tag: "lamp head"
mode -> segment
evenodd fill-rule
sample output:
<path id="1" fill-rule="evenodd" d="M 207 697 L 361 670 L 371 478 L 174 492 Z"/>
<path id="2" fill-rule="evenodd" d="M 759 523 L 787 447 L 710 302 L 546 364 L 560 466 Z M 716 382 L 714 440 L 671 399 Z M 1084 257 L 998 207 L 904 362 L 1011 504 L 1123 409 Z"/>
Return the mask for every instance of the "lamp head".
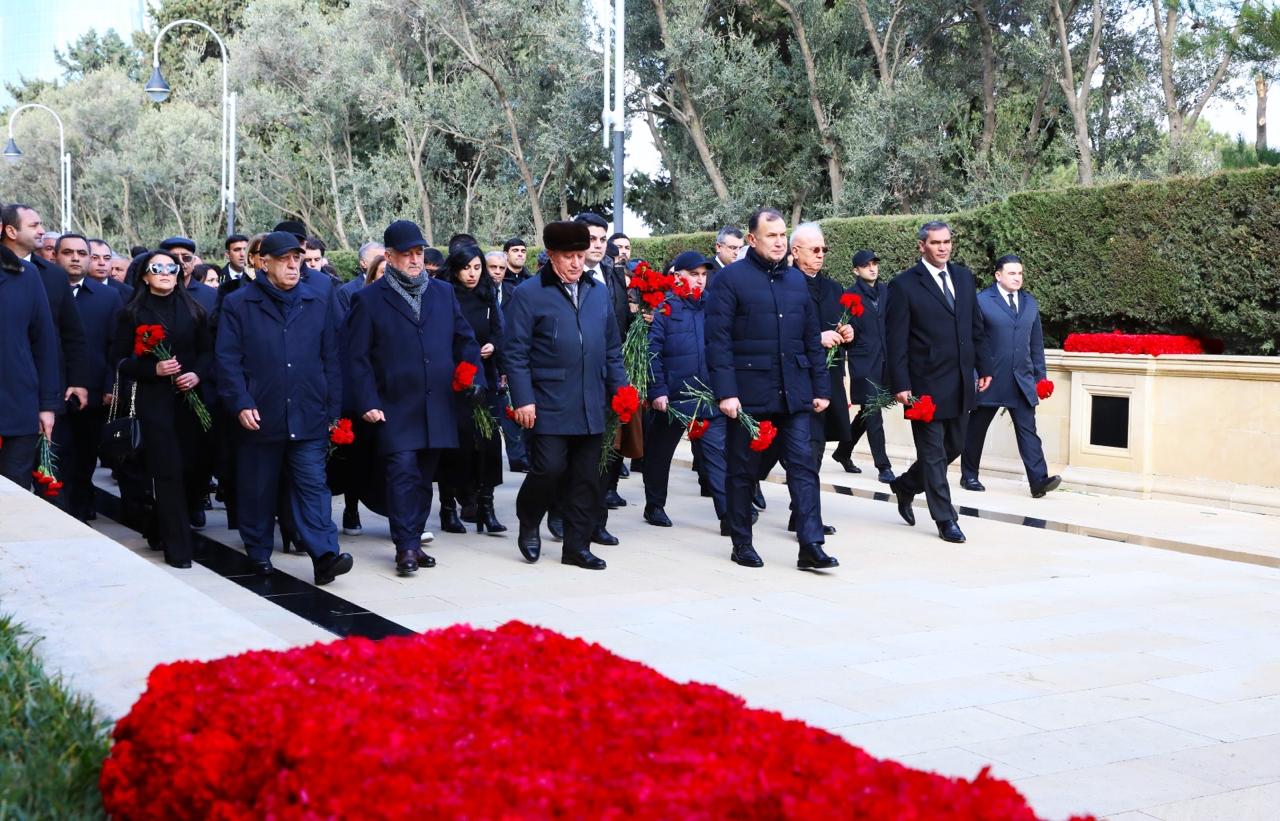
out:
<path id="1" fill-rule="evenodd" d="M 171 90 L 169 85 L 161 73 L 158 65 L 154 65 L 152 73 L 144 88 L 144 90 L 153 102 L 160 103 L 164 102 L 170 94 Z"/>
<path id="2" fill-rule="evenodd" d="M 10 137 L 3 151 L 3 155 L 6 161 L 11 164 L 15 164 L 22 158 L 22 153 L 15 143 L 14 139 Z"/>

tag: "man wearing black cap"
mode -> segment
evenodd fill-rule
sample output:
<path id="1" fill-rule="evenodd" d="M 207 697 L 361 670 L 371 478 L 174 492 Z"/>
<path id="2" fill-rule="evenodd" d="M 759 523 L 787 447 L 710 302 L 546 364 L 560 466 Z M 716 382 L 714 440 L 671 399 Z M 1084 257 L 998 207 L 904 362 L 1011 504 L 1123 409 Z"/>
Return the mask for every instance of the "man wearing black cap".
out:
<path id="1" fill-rule="evenodd" d="M 420 549 L 431 501 L 431 486 L 442 449 L 459 447 L 453 387 L 455 365 L 466 360 L 477 369 L 475 386 L 468 392 L 471 402 L 484 402 L 483 370 L 479 347 L 450 284 L 429 277 L 424 270 L 425 240 L 417 224 L 401 219 L 388 226 L 383 237 L 387 262 L 383 278 L 353 294 L 343 333 L 346 343 L 343 362 L 351 393 L 348 404 L 379 432 L 377 449 L 385 464 L 388 517 L 396 550 L 396 569 L 403 575 L 413 574 L 420 566 L 433 567 L 435 560 Z"/>
<path id="2" fill-rule="evenodd" d="M 879 387 L 886 388 L 885 327 L 887 287 L 878 281 L 879 260 L 874 251 L 862 248 L 853 255 L 852 263 L 856 280 L 845 292 L 861 297 L 863 313 L 850 319 L 854 330 L 854 340 L 848 351 L 848 364 L 850 391 L 849 404 L 863 406 Z M 852 421 L 848 440 L 840 442 L 831 458 L 842 466 L 847 473 L 861 473 L 851 459 L 852 450 L 865 432 L 880 482 L 889 483 L 895 479 L 887 452 L 881 412 L 877 410 L 868 414 L 856 413 Z"/>
<path id="3" fill-rule="evenodd" d="M 331 291 L 336 291 L 340 284 L 337 279 L 328 275 L 317 269 L 311 267 L 304 261 L 301 268 L 301 282 L 306 286 L 314 289 L 319 293 L 325 294 Z M 306 247 L 308 236 L 304 224 L 297 220 L 285 220 L 275 226 L 273 232 L 286 232 L 292 234 L 302 247 Z"/>
<path id="4" fill-rule="evenodd" d="M 513 237 L 504 242 L 503 249 L 507 257 L 507 281 L 513 286 L 517 286 L 524 281 L 530 278 L 531 274 L 524 269 L 527 257 L 527 247 L 523 239 L 519 237 Z"/>
<path id="5" fill-rule="evenodd" d="M 549 508 L 558 501 L 565 522 L 562 563 L 589 569 L 605 569 L 606 563 L 589 550 L 601 501 L 600 456 L 608 402 L 626 382 L 621 353 L 621 339 L 606 287 L 583 274 L 585 255 L 592 242 L 591 233 L 583 222 L 552 222 L 545 227 L 542 238 L 550 259 L 535 277 L 515 289 L 507 316 L 507 362 L 509 383 L 516 422 L 532 434 L 527 445 L 530 467 L 516 499 L 520 526 L 518 546 L 526 561 L 536 562 L 541 554 L 540 525 Z"/>
<path id="6" fill-rule="evenodd" d="M 239 531 L 256 574 L 270 575 L 276 504 L 283 483 L 288 499 L 294 535 L 313 559 L 315 584 L 323 585 L 352 569 L 352 556 L 340 552 L 325 471 L 330 425 L 341 413 L 342 384 L 333 301 L 305 287 L 299 287 L 302 246 L 289 232 L 272 232 L 260 244 L 265 273 L 224 300 L 216 346 L 218 394 L 224 408 L 236 415 L 239 425 L 237 449 Z"/>
<path id="7" fill-rule="evenodd" d="M 194 299 L 211 317 L 214 313 L 217 301 L 217 290 L 193 278 L 192 273 L 197 261 L 195 242 L 187 237 L 175 236 L 163 240 L 158 247 L 171 254 L 181 267 L 183 285 Z"/>

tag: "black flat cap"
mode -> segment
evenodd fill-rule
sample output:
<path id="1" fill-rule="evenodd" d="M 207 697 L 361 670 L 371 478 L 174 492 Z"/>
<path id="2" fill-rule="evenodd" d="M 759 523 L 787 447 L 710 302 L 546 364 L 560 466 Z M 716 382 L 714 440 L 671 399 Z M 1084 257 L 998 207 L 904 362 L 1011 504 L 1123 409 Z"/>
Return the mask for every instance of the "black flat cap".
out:
<path id="1" fill-rule="evenodd" d="M 543 231 L 543 245 L 549 251 L 586 251 L 590 246 L 590 232 L 586 223 L 576 221 L 572 222 L 558 221 L 547 224 Z"/>
<path id="2" fill-rule="evenodd" d="M 879 257 L 871 249 L 861 249 L 854 254 L 852 260 L 853 267 L 863 267 L 874 261 L 879 261 Z"/>
<path id="3" fill-rule="evenodd" d="M 176 248 L 183 248 L 195 255 L 197 249 L 194 241 L 186 237 L 178 236 L 174 236 L 166 239 L 159 243 L 158 249 L 169 250 Z"/>
<path id="4" fill-rule="evenodd" d="M 402 253 L 418 247 L 424 247 L 428 245 L 419 226 L 414 222 L 407 220 L 397 220 L 389 225 L 384 232 L 383 244 L 386 247 Z"/>
<path id="5" fill-rule="evenodd" d="M 273 230 L 275 232 L 287 232 L 294 235 L 300 242 L 305 241 L 307 234 L 306 229 L 302 222 L 295 220 L 285 220 L 276 225 Z"/>

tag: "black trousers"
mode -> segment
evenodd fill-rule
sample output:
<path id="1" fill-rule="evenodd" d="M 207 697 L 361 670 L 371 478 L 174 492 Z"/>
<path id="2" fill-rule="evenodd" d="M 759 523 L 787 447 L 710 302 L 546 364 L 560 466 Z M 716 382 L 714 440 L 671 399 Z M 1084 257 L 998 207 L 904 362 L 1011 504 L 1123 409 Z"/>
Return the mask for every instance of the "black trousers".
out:
<path id="1" fill-rule="evenodd" d="M 1036 430 L 1034 408 L 1020 396 L 1017 405 L 1007 407 L 1014 426 L 1016 442 L 1030 486 L 1037 487 L 1047 480 L 1048 474 L 1041 441 Z M 970 415 L 962 457 L 962 478 L 974 480 L 978 478 L 982 453 L 988 429 L 999 408 L 992 406 L 979 406 Z"/>
<path id="2" fill-rule="evenodd" d="M 517 496 L 517 514 L 522 526 L 539 526 L 547 511 L 554 506 L 561 511 L 564 524 L 564 550 L 568 555 L 589 550 L 590 540 L 597 523 L 598 511 L 602 509 L 603 483 L 599 467 L 602 434 L 565 435 L 535 434 L 525 431 L 529 468 Z"/>
<path id="3" fill-rule="evenodd" d="M 875 467 L 879 470 L 891 469 L 892 465 L 887 455 L 886 444 L 882 414 L 878 411 L 864 416 L 860 411 L 855 415 L 850 426 L 850 439 L 838 445 L 833 455 L 838 460 L 848 459 L 864 434 L 867 436 Z"/>
<path id="4" fill-rule="evenodd" d="M 913 421 L 911 425 L 918 458 L 904 474 L 897 479 L 897 490 L 911 494 L 925 493 L 930 514 L 935 522 L 952 521 L 958 517 L 951 502 L 947 474 L 948 465 L 961 455 L 963 448 L 968 415 L 963 414 L 957 418 L 940 420 L 927 423 Z"/>
<path id="5" fill-rule="evenodd" d="M 36 464 L 36 457 L 39 440 L 39 433 L 20 436 L 5 436 L 0 451 L 0 474 L 25 490 L 30 490 L 32 485 L 32 473 Z"/>
<path id="6" fill-rule="evenodd" d="M 103 406 L 91 406 L 80 410 L 66 414 L 59 420 L 67 436 L 61 440 L 68 447 L 61 461 L 61 478 L 65 484 L 66 508 L 70 514 L 84 521 L 93 513 L 93 492 L 92 477 L 97 464 L 98 447 L 107 412 Z"/>

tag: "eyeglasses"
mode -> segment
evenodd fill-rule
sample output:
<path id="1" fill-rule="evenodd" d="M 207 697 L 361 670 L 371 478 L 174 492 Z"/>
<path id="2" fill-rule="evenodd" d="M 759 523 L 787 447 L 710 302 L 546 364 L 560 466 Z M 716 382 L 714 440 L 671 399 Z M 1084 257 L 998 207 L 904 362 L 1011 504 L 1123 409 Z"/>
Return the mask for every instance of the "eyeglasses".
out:
<path id="1" fill-rule="evenodd" d="M 194 256 L 186 255 L 182 255 L 175 257 L 182 263 L 187 263 L 192 262 L 195 258 Z"/>
<path id="2" fill-rule="evenodd" d="M 159 263 L 153 263 L 148 266 L 148 271 L 153 274 L 160 275 L 166 275 L 171 276 L 176 275 L 179 269 L 179 265 L 172 263 L 165 264 Z"/>
<path id="3" fill-rule="evenodd" d="M 809 250 L 815 253 L 824 254 L 829 253 L 831 249 L 827 246 L 817 246 L 808 248 L 802 247 L 793 247 L 792 251 L 805 250 Z"/>

